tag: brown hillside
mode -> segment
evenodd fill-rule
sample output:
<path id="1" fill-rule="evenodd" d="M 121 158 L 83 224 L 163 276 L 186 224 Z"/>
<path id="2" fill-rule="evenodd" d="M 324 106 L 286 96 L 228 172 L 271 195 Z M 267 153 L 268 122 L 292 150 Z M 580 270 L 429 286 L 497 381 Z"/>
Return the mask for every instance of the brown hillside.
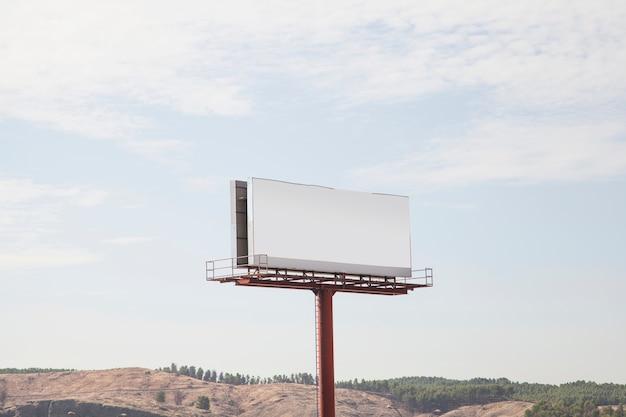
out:
<path id="1" fill-rule="evenodd" d="M 0 415 L 20 417 L 30 415 L 16 407 L 43 402 L 51 409 L 50 402 L 73 399 L 77 403 L 67 401 L 59 414 L 67 415 L 67 411 L 74 411 L 78 417 L 99 417 L 86 403 L 97 404 L 126 409 L 123 413 L 131 417 L 134 409 L 138 415 L 142 411 L 169 417 L 237 416 L 246 417 L 315 417 L 317 413 L 316 398 L 316 387 L 296 384 L 279 384 L 236 386 L 206 382 L 191 378 L 158 371 L 136 368 L 127 368 L 101 371 L 79 371 L 33 374 L 0 374 L 0 381 L 4 380 L 7 396 L 4 406 L 0 411 Z M 390 400 L 380 396 L 354 390 L 336 389 L 336 417 L 399 417 L 395 410 L 385 408 Z M 502 402 L 482 406 L 464 407 L 447 413 L 444 417 L 523 417 L 524 411 L 531 404 L 518 402 Z M 198 396 L 207 396 L 210 400 L 211 413 L 204 412 L 193 405 Z M 165 391 L 165 403 L 159 403 L 154 399 L 157 391 Z M 404 417 L 419 416 L 397 406 Z M 182 399 L 180 406 L 174 402 L 177 396 Z M 39 416 L 41 412 L 32 414 Z"/>

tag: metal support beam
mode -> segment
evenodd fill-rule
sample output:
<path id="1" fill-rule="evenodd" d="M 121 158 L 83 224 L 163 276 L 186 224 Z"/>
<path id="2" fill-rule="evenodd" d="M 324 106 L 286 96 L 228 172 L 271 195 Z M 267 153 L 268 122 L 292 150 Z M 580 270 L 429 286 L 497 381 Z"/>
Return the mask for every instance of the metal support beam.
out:
<path id="1" fill-rule="evenodd" d="M 335 417 L 334 365 L 333 328 L 333 315 L 332 298 L 335 292 L 333 289 L 323 287 L 314 291 L 316 295 L 317 309 L 318 377 L 318 401 L 320 414 L 319 417 Z"/>

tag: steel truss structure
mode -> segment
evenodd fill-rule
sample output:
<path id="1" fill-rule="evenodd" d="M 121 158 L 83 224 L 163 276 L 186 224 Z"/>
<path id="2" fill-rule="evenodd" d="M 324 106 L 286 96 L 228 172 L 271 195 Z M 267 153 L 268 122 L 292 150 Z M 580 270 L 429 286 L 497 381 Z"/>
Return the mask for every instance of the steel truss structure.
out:
<path id="1" fill-rule="evenodd" d="M 413 270 L 412 277 L 395 277 L 371 275 L 361 275 L 338 272 L 328 272 L 273 268 L 268 268 L 267 255 L 255 255 L 255 265 L 247 265 L 247 257 L 229 258 L 206 262 L 206 281 L 214 281 L 222 283 L 233 282 L 237 285 L 294 289 L 302 289 L 317 290 L 323 288 L 339 292 L 375 294 L 386 295 L 400 295 L 417 288 L 433 286 L 433 273 L 432 268 Z"/>

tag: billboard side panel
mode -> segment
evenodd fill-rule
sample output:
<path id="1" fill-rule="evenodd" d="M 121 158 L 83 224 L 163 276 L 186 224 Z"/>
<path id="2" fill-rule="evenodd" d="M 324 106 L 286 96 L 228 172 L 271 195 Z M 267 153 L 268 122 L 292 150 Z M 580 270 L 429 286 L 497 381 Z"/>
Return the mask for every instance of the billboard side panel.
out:
<path id="1" fill-rule="evenodd" d="M 331 189 L 324 187 L 253 178 L 248 185 L 248 254 L 267 254 L 270 267 L 370 275 L 411 276 L 411 264 L 409 208 L 409 197 Z"/>
<path id="2" fill-rule="evenodd" d="M 237 181 L 233 180 L 230 187 L 231 207 L 231 241 L 232 247 L 231 252 L 233 257 L 237 258 L 237 264 L 246 264 L 246 259 L 241 257 L 247 256 L 248 252 L 247 213 L 247 183 L 243 181 Z"/>

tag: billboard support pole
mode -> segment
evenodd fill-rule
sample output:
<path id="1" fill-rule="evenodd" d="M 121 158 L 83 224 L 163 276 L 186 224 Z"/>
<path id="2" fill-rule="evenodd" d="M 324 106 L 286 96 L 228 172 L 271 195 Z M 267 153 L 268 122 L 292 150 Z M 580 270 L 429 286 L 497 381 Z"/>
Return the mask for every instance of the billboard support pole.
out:
<path id="1" fill-rule="evenodd" d="M 332 298 L 335 292 L 333 289 L 323 288 L 315 290 L 317 305 L 317 343 L 318 347 L 317 351 L 318 359 L 318 399 L 319 409 L 321 412 L 320 417 L 335 417 L 334 364 L 333 329 L 333 317 Z"/>

